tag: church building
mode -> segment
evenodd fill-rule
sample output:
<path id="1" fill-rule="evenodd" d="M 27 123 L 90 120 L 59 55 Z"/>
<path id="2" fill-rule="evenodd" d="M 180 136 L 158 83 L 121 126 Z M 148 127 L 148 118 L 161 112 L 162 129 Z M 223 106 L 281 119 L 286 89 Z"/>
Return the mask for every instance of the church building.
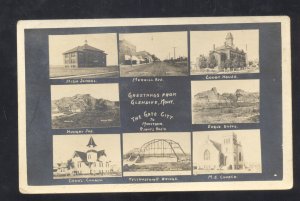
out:
<path id="1" fill-rule="evenodd" d="M 56 171 L 58 176 L 61 175 L 106 175 L 110 173 L 112 171 L 111 162 L 107 157 L 105 150 L 96 150 L 95 147 L 97 147 L 96 143 L 92 137 L 91 136 L 87 145 L 88 149 L 87 151 L 74 151 L 72 158 L 65 163 L 58 164 L 58 167 Z"/>
<path id="2" fill-rule="evenodd" d="M 67 68 L 88 68 L 101 67 L 105 67 L 107 66 L 106 59 L 107 54 L 102 50 L 98 49 L 87 44 L 87 41 L 85 41 L 85 44 L 81 46 L 78 46 L 67 51 L 63 53 L 64 63 L 64 67 Z"/>
<path id="3" fill-rule="evenodd" d="M 198 160 L 198 165 L 197 169 L 208 170 L 237 170 L 244 169 L 244 160 L 243 151 L 241 143 L 237 141 L 237 134 L 233 133 L 229 135 L 224 135 L 219 142 L 209 139 L 209 135 L 200 147 L 200 157 Z"/>
<path id="4" fill-rule="evenodd" d="M 219 47 L 215 47 L 215 45 L 213 45 L 213 49 L 209 54 L 210 58 L 213 55 L 216 60 L 218 68 L 226 66 L 226 62 L 230 61 L 230 63 L 231 63 L 236 60 L 238 61 L 240 66 L 238 67 L 246 67 L 247 59 L 247 53 L 242 49 L 240 49 L 234 45 L 234 40 L 233 36 L 231 32 L 228 32 L 225 39 L 224 45 L 223 45 Z"/>

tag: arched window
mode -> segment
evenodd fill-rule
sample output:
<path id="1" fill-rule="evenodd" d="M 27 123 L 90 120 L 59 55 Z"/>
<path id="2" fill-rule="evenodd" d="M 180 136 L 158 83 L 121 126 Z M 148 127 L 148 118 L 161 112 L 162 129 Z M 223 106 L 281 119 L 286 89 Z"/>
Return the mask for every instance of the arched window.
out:
<path id="1" fill-rule="evenodd" d="M 210 160 L 210 152 L 207 150 L 205 150 L 204 155 L 204 160 Z"/>

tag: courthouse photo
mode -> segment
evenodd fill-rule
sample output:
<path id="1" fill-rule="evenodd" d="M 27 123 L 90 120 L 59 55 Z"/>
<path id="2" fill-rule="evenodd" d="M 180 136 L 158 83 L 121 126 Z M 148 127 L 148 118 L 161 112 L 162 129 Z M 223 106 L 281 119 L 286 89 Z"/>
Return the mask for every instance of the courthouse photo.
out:
<path id="1" fill-rule="evenodd" d="M 188 53 L 187 44 L 187 32 L 155 32 L 151 33 L 135 33 L 125 34 L 121 33 L 119 36 L 119 53 L 120 73 L 122 77 L 160 76 L 184 76 L 188 75 L 188 64 L 187 57 Z"/>
<path id="2" fill-rule="evenodd" d="M 191 59 L 190 63 L 191 67 L 191 75 L 208 74 L 224 74 L 228 73 L 232 74 L 243 73 L 258 73 L 260 68 L 259 61 L 259 30 L 230 30 L 226 31 L 190 31 L 191 43 Z"/>
<path id="3" fill-rule="evenodd" d="M 49 71 L 51 79 L 59 79 L 82 78 L 111 78 L 120 76 L 119 75 L 117 45 L 116 33 L 103 34 L 101 34 L 56 35 L 49 35 Z"/>

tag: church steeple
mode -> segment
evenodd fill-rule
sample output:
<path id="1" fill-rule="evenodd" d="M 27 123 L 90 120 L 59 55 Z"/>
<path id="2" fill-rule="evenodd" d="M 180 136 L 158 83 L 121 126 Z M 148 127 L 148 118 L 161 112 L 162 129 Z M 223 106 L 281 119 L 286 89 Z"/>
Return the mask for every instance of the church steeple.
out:
<path id="1" fill-rule="evenodd" d="M 92 137 L 90 137 L 90 139 L 87 145 L 87 147 L 92 148 L 96 147 L 97 146 L 94 141 Z"/>

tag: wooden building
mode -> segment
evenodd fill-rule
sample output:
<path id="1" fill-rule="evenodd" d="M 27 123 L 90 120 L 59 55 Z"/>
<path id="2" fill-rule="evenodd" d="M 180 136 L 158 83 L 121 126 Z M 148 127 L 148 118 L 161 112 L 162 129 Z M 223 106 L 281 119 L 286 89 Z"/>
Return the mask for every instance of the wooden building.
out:
<path id="1" fill-rule="evenodd" d="M 123 65 L 130 65 L 143 64 L 152 63 L 153 61 L 152 55 L 149 52 L 145 51 L 141 51 L 137 52 L 136 50 L 136 46 L 125 40 L 120 40 L 119 43 L 119 50 L 120 48 L 119 55 L 119 63 Z"/>

